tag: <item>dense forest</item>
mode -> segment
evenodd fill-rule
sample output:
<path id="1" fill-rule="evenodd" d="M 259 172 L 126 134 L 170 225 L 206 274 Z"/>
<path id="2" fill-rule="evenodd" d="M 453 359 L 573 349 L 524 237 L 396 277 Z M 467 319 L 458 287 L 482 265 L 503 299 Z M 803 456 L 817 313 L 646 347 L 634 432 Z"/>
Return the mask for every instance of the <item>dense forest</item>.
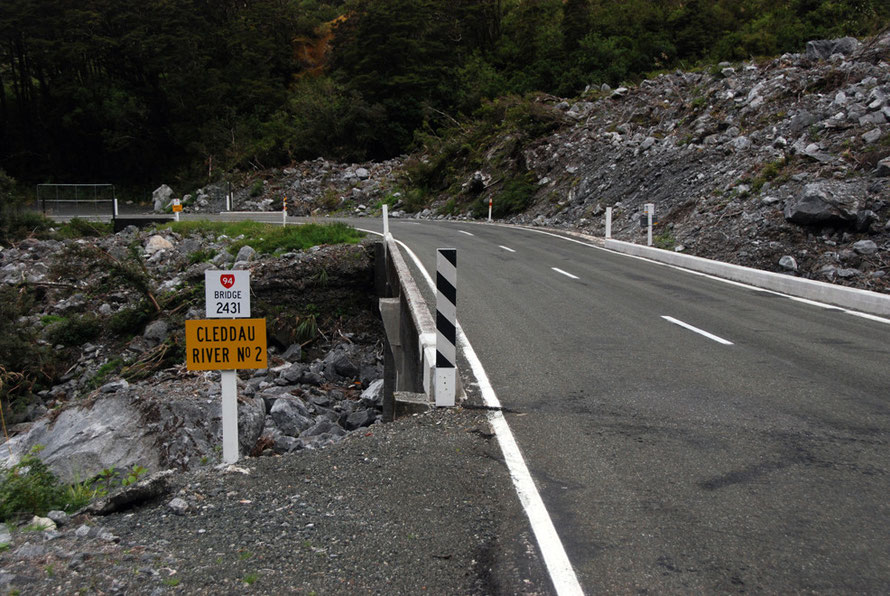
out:
<path id="1" fill-rule="evenodd" d="M 6 0 L 0 4 L 0 169 L 21 182 L 107 181 L 121 184 L 158 183 L 163 176 L 189 179 L 239 169 L 268 167 L 320 156 L 341 160 L 380 159 L 410 150 L 419 130 L 434 133 L 441 126 L 468 118 L 490 98 L 536 92 L 570 96 L 589 85 L 629 83 L 657 70 L 692 66 L 703 61 L 736 60 L 802 50 L 807 39 L 871 35 L 890 23 L 890 4 L 885 0 L 350 0 L 144 0 L 138 3 L 113 0 Z"/>

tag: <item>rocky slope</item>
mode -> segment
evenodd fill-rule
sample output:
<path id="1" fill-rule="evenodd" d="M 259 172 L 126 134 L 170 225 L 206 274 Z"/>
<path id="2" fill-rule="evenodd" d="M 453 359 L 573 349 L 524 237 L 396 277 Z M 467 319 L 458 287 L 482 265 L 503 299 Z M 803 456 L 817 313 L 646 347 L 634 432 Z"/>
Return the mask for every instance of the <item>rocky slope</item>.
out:
<path id="1" fill-rule="evenodd" d="M 41 457 L 63 481 L 86 480 L 113 466 L 122 472 L 138 465 L 150 470 L 194 468 L 218 463 L 221 428 L 219 373 L 186 371 L 184 351 L 184 320 L 203 318 L 203 271 L 209 268 L 251 269 L 253 316 L 267 318 L 270 349 L 269 369 L 239 372 L 239 431 L 242 454 L 281 453 L 324 446 L 379 420 L 382 367 L 382 329 L 373 309 L 373 252 L 367 244 L 320 247 L 273 257 L 258 255 L 248 244 L 233 254 L 226 249 L 235 239 L 197 233 L 184 236 L 166 229 L 157 233 L 132 228 L 103 238 L 68 240 L 27 239 L 0 252 L 0 292 L 17 303 L 15 330 L 23 351 L 41 365 L 32 371 L 35 379 L 58 378 L 57 383 L 33 396 L 29 403 L 20 397 L 8 418 L 13 436 L 2 456 L 13 462 L 35 445 L 44 445 Z"/>
<path id="2" fill-rule="evenodd" d="M 890 291 L 887 274 L 890 263 L 890 101 L 890 34 L 863 45 L 851 39 L 810 44 L 805 55 L 786 55 L 766 63 L 722 64 L 712 72 L 678 72 L 647 80 L 634 89 L 601 90 L 606 97 L 593 101 L 561 102 L 554 107 L 576 122 L 525 151 L 526 161 L 538 178 L 540 200 L 531 211 L 513 219 L 517 222 L 577 226 L 600 234 L 604 233 L 603 208 L 614 207 L 614 234 L 618 239 L 641 240 L 639 221 L 644 203 L 654 202 L 663 246 L 724 261 L 880 291 Z"/>
<path id="3" fill-rule="evenodd" d="M 656 204 L 656 245 L 722 261 L 883 292 L 890 288 L 890 33 L 862 42 L 851 38 L 810 42 L 803 54 L 787 54 L 775 60 L 716 65 L 703 71 L 665 73 L 630 88 L 595 88 L 574 99 L 539 97 L 534 102 L 557 129 L 540 137 L 506 131 L 488 138 L 484 146 L 466 148 L 482 157 L 448 165 L 455 170 L 444 184 L 450 190 L 427 198 L 427 203 L 409 199 L 411 162 L 428 162 L 436 156 L 420 155 L 381 164 L 334 164 L 321 160 L 298 164 L 283 171 L 265 172 L 239 190 L 238 208 L 280 210 L 282 196 L 288 196 L 290 214 L 371 214 L 383 199 L 389 199 L 397 216 L 471 218 L 471 205 L 505 200 L 507 181 L 530 177 L 533 185 L 529 209 L 505 219 L 512 223 L 574 229 L 600 235 L 605 231 L 605 207 L 614 207 L 613 235 L 622 240 L 643 241 L 639 223 L 644 203 Z"/>

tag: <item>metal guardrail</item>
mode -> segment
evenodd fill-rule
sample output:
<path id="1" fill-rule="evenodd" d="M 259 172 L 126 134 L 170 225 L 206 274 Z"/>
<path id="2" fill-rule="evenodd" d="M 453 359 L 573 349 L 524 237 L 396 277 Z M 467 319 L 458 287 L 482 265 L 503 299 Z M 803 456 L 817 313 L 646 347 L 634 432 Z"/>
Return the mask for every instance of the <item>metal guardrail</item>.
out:
<path id="1" fill-rule="evenodd" d="M 436 359 L 436 329 L 434 320 L 406 262 L 393 238 L 387 234 L 382 242 L 375 244 L 375 266 L 376 288 L 385 329 L 384 419 L 391 420 L 402 411 L 430 408 L 434 402 L 434 386 Z"/>

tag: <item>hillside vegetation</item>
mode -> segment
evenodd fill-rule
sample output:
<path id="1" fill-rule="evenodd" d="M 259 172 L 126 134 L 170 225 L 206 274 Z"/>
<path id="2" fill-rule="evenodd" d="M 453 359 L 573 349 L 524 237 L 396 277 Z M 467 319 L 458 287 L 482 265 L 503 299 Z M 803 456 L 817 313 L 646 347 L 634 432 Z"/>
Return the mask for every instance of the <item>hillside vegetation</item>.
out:
<path id="1" fill-rule="evenodd" d="M 338 160 L 382 159 L 412 150 L 417 132 L 436 135 L 499 97 L 536 91 L 572 97 L 587 87 L 640 80 L 647 73 L 708 60 L 735 60 L 799 50 L 807 39 L 874 34 L 890 20 L 890 6 L 882 0 L 791 1 L 779 3 L 756 0 L 629 0 L 618 2 L 595 0 L 358 0 L 320 2 L 315 0 L 184 1 L 148 0 L 135 4 L 101 0 L 0 2 L 0 166 L 20 182 L 112 181 L 118 184 L 150 184 L 167 177 L 201 181 L 238 169 L 258 169 L 321 156 Z"/>

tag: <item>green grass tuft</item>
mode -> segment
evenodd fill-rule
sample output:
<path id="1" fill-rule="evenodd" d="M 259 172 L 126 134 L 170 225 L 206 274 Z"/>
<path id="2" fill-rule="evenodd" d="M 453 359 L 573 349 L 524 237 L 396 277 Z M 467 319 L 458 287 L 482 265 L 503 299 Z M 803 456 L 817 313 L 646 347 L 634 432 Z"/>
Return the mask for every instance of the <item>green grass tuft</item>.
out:
<path id="1" fill-rule="evenodd" d="M 337 244 L 353 244 L 359 242 L 365 234 L 345 224 L 337 222 L 327 224 L 312 224 L 284 226 L 247 221 L 236 222 L 189 221 L 167 224 L 173 231 L 183 235 L 197 234 L 224 235 L 238 239 L 228 248 L 234 255 L 242 246 L 249 245 L 259 253 L 266 254 L 305 250 L 314 246 Z"/>

